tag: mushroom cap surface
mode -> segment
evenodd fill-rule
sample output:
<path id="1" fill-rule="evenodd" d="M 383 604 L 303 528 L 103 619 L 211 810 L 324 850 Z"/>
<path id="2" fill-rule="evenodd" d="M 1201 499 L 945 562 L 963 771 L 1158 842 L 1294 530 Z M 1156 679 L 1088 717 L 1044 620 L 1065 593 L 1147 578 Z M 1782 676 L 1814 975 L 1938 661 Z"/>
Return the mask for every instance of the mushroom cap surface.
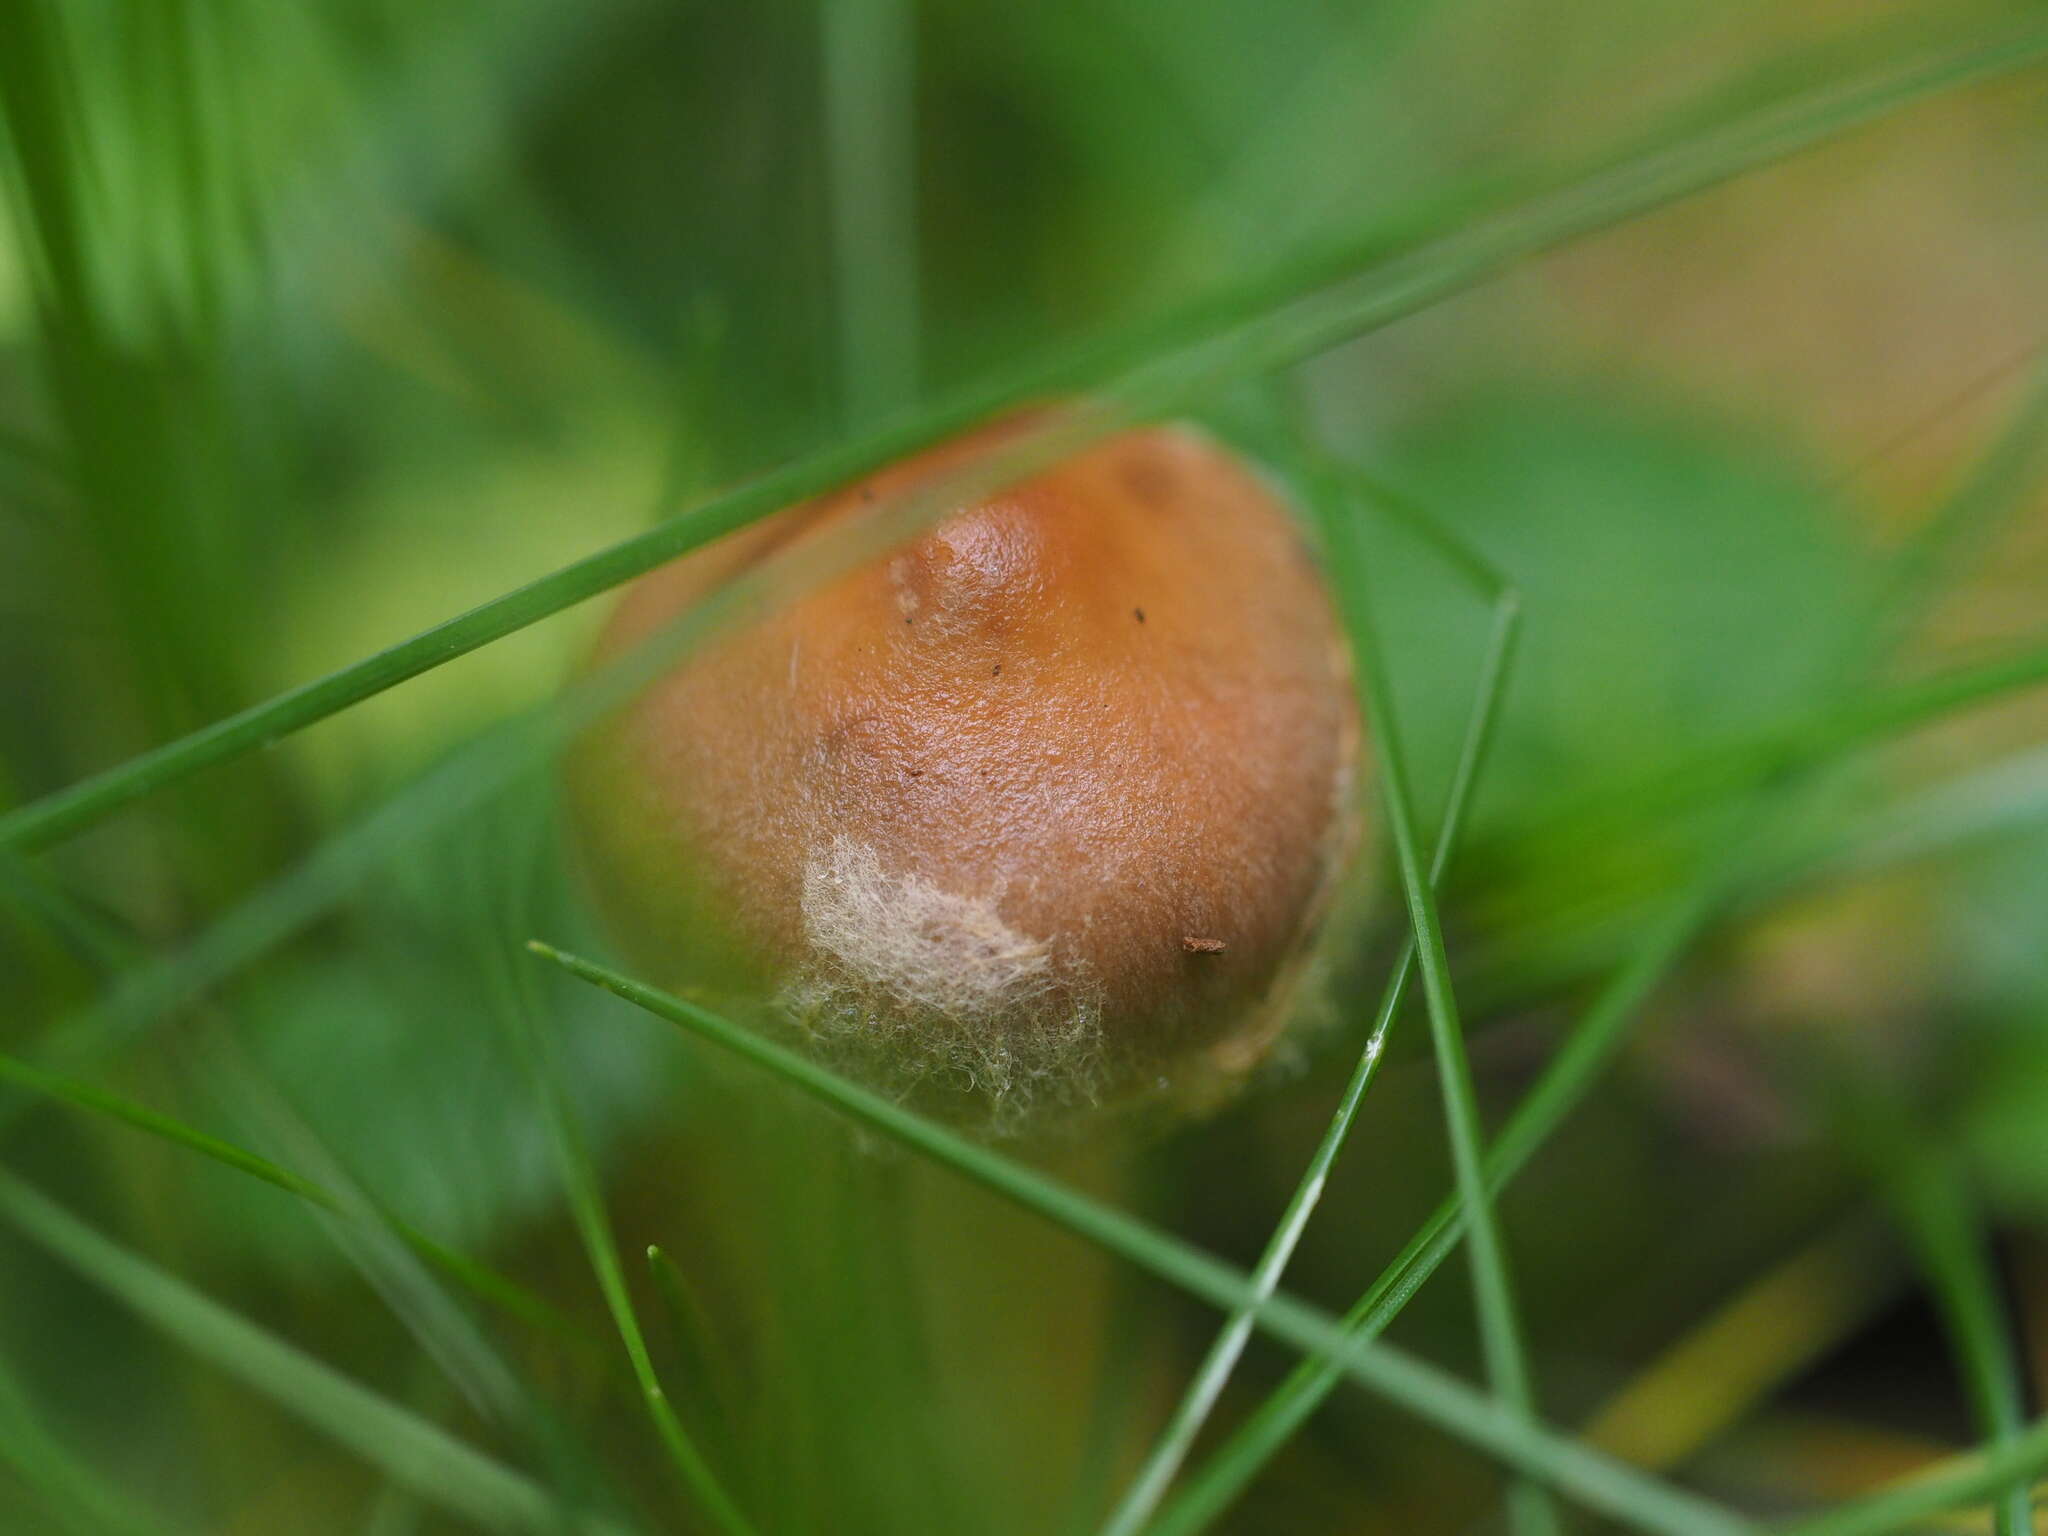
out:
<path id="1" fill-rule="evenodd" d="M 592 733 L 571 762 L 575 817 L 600 899 L 637 962 L 668 984 L 766 999 L 820 1050 L 887 1086 L 986 1101 L 1072 1103 L 1242 1074 L 1281 1023 L 1288 980 L 1356 835 L 1350 792 L 1360 737 L 1341 634 L 1324 581 L 1287 507 L 1241 460 L 1196 430 L 1171 425 L 1122 432 L 943 520 L 928 532 L 703 645 Z M 1004 422 L 945 444 L 650 573 L 625 592 L 596 647 L 600 662 L 640 643 L 727 579 L 991 448 L 1015 427 Z"/>

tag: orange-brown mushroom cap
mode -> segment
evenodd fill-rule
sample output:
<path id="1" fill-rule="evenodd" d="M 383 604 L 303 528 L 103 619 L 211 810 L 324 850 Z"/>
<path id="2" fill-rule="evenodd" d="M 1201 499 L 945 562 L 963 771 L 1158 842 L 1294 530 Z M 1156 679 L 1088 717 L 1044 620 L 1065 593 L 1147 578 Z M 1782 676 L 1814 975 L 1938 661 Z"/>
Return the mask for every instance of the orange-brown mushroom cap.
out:
<path id="1" fill-rule="evenodd" d="M 1124 432 L 945 520 L 919 538 L 702 647 L 594 733 L 571 767 L 576 817 L 602 902 L 640 963 L 670 983 L 767 997 L 819 1047 L 894 1087 L 957 1090 L 982 1103 L 1072 1103 L 1242 1071 L 1270 1041 L 1288 977 L 1352 841 L 1351 783 L 1359 736 L 1339 629 L 1325 585 L 1285 505 L 1235 457 L 1192 429 L 1165 427 Z M 600 660 L 629 648 L 779 544 L 813 538 L 876 500 L 957 465 L 1009 430 L 1000 425 L 949 443 L 645 577 L 625 594 L 598 644 Z"/>

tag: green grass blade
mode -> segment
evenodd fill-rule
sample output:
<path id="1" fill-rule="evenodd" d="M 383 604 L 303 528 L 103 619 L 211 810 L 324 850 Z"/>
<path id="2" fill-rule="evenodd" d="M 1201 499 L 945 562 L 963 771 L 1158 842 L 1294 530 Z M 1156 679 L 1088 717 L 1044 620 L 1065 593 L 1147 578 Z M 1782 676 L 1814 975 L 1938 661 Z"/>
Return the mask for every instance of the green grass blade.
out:
<path id="1" fill-rule="evenodd" d="M 684 1028 L 869 1127 L 1224 1310 L 1252 1309 L 1262 1329 L 1300 1350 L 1329 1358 L 1337 1370 L 1436 1425 L 1603 1513 L 1660 1536 L 1733 1536 L 1753 1530 L 1745 1521 L 1703 1500 L 1628 1469 L 1511 1412 L 1459 1380 L 1387 1346 L 1349 1339 L 1327 1314 L 1280 1293 L 1260 1299 L 1244 1272 L 957 1134 L 736 1023 L 595 964 L 533 940 L 529 948 L 572 974 Z"/>
<path id="2" fill-rule="evenodd" d="M 1972 555 L 1982 549 L 1998 522 L 2024 507 L 2026 493 L 2039 481 L 2048 451 L 2048 361 L 2036 366 L 2017 407 L 1990 449 L 1978 456 L 1968 472 L 1893 564 L 1886 608 L 1895 618 L 1872 638 L 1881 646 L 1922 613 L 1928 602 Z"/>
<path id="3" fill-rule="evenodd" d="M 20 1382 L 0 1361 L 0 1463 L 11 1469 L 24 1486 L 38 1495 L 63 1529 L 84 1536 L 172 1536 L 175 1528 L 154 1511 L 123 1496 L 102 1474 L 81 1460 L 41 1422 Z"/>
<path id="4" fill-rule="evenodd" d="M 1887 1536 L 1915 1530 L 1932 1515 L 1959 1508 L 1998 1494 L 2015 1482 L 2038 1475 L 2048 1464 L 2048 1416 L 2032 1421 L 2021 1434 L 2002 1443 L 1949 1459 L 1924 1473 L 1913 1476 L 1896 1489 L 1838 1507 L 1810 1518 L 1785 1523 L 1775 1528 L 1775 1536 Z"/>
<path id="5" fill-rule="evenodd" d="M 74 1071 L 165 1013 L 188 1004 L 324 912 L 384 859 L 433 834 L 449 820 L 477 810 L 516 776 L 540 766 L 579 731 L 657 676 L 720 623 L 834 574 L 935 517 L 945 497 L 986 494 L 1031 465 L 1049 461 L 1100 429 L 1099 413 L 1071 410 L 1047 415 L 1012 442 L 934 484 L 871 508 L 871 517 L 746 575 L 665 626 L 632 651 L 583 677 L 546 705 L 481 734 L 343 832 L 327 839 L 305 862 L 229 911 L 183 951 L 127 973 L 97 1003 L 51 1028 L 34 1054 L 45 1065 Z M 0 1101 L 0 1124 L 15 1106 Z M 10 868 L 0 850 L 0 874 Z"/>
<path id="6" fill-rule="evenodd" d="M 317 1360 L 251 1324 L 88 1227 L 13 1175 L 0 1173 L 0 1213 L 32 1240 L 185 1347 L 242 1380 L 444 1510 L 490 1528 L 559 1535 L 565 1531 L 617 1536 L 623 1528 L 606 1519 L 565 1509 L 535 1484 Z"/>
<path id="7" fill-rule="evenodd" d="M 1535 1389 L 1521 1335 L 1505 1247 L 1494 1214 L 1484 1156 L 1485 1138 L 1430 873 L 1426 873 L 1390 675 L 1370 605 L 1362 509 L 1326 480 L 1318 501 L 1364 706 L 1419 961 L 1457 1187 L 1462 1201 L 1474 1299 L 1489 1379 L 1502 1404 L 1532 1424 L 1538 1418 Z M 1518 1536 L 1548 1536 L 1559 1529 L 1557 1514 L 1541 1487 L 1523 1480 L 1509 1489 L 1510 1528 Z"/>
<path id="8" fill-rule="evenodd" d="M 263 1079 L 221 1030 L 212 1045 L 218 1086 L 230 1095 L 237 1112 L 271 1144 L 284 1150 L 296 1164 L 316 1170 L 329 1200 L 311 1205 L 317 1219 L 330 1239 L 445 1378 L 493 1427 L 517 1432 L 538 1449 L 553 1452 L 560 1444 L 532 1392 L 518 1379 L 467 1311 L 440 1285 L 383 1212 L 280 1092 Z"/>
<path id="9" fill-rule="evenodd" d="M 331 1212 L 341 1213 L 340 1201 L 329 1189 L 262 1156 L 116 1094 L 80 1080 L 40 1069 L 0 1052 L 0 1079 L 28 1092 L 121 1123 L 275 1187 Z M 531 1292 L 476 1261 L 447 1248 L 407 1224 L 387 1218 L 394 1231 L 413 1251 L 483 1300 L 590 1353 L 595 1346 L 581 1328 Z"/>
<path id="10" fill-rule="evenodd" d="M 659 1379 L 638 1320 L 604 1204 L 601 1185 L 563 1086 L 564 1074 L 551 1035 L 524 990 L 514 983 L 505 1005 L 516 1026 L 522 1053 L 539 1099 L 576 1228 L 630 1362 L 643 1405 L 684 1489 L 727 1536 L 753 1536 L 753 1529 L 686 1430 Z"/>
<path id="11" fill-rule="evenodd" d="M 1486 1161 L 1489 1184 L 1497 1191 L 1513 1179 L 1592 1087 L 1621 1044 L 1630 1021 L 1696 937 L 1734 883 L 1740 863 L 1732 853 L 1673 906 L 1572 1027 L 1564 1043 L 1498 1137 Z M 1304 1361 L 1194 1476 L 1151 1528 L 1151 1536 L 1191 1536 L 1216 1520 L 1340 1382 L 1342 1374 L 1327 1361 Z M 1350 1337 L 1375 1340 L 1456 1246 L 1462 1234 L 1462 1203 L 1455 1193 L 1443 1203 L 1342 1320 Z"/>
<path id="12" fill-rule="evenodd" d="M 1960 1180 L 1924 1159 L 1899 1191 L 1898 1198 L 1956 1349 L 1981 1427 L 1997 1447 L 2018 1442 L 2025 1424 L 2015 1342 L 1984 1247 L 1982 1230 L 1973 1220 Z M 2035 1529 L 2028 1478 L 2022 1474 L 2003 1492 L 1996 1505 L 1996 1536 L 2031 1536 Z"/>
<path id="13" fill-rule="evenodd" d="M 1887 690 L 1867 691 L 1844 707 L 1704 757 L 1672 779 L 1706 802 L 1714 791 L 1763 791 L 1760 809 L 1739 811 L 1720 860 L 1672 909 L 1571 1030 L 1564 1045 L 1503 1131 L 1487 1169 L 1495 1188 L 1514 1175 L 1591 1085 L 1620 1042 L 1626 1022 L 1717 909 L 1751 877 L 1752 850 L 1772 849 L 1785 839 L 1764 834 L 1774 825 L 1797 825 L 1770 809 L 1770 783 L 1962 708 L 2048 680 L 2048 646 L 2035 646 L 1995 661 Z M 1847 685 L 1930 597 L 1935 576 L 1959 543 L 2016 503 L 2043 432 L 2042 402 L 2048 388 L 2046 369 L 1986 458 L 1936 512 L 1919 541 L 1907 546 L 1861 640 L 1842 658 Z M 1304 1362 L 1195 1477 L 1154 1528 L 1151 1536 L 1192 1536 L 1214 1522 L 1333 1389 L 1339 1377 L 1323 1363 Z M 1461 1231 L 1460 1201 L 1455 1195 L 1438 1210 L 1345 1317 L 1346 1328 L 1376 1338 L 1455 1246 Z"/>
<path id="14" fill-rule="evenodd" d="M 1520 621 L 1520 597 L 1490 566 L 1429 519 L 1422 520 L 1433 542 L 1445 549 L 1452 564 L 1494 601 L 1492 627 L 1428 873 L 1432 886 L 1439 883 L 1458 842 L 1470 797 L 1484 763 L 1511 667 Z M 1412 934 L 1398 955 L 1356 1066 L 1320 1141 L 1251 1274 L 1260 1297 L 1275 1289 L 1319 1201 L 1330 1170 L 1346 1141 L 1365 1096 L 1376 1077 L 1388 1034 L 1407 994 L 1416 953 Z M 1197 1370 L 1151 1452 L 1104 1528 L 1104 1536 L 1130 1536 L 1148 1521 L 1211 1414 L 1253 1331 L 1252 1314 L 1241 1307 L 1230 1316 Z"/>
<path id="15" fill-rule="evenodd" d="M 1785 1386 L 1803 1376 L 1883 1313 L 1905 1289 L 1905 1266 L 1894 1242 L 1868 1214 L 1859 1212 L 1748 1283 L 1657 1354 L 1581 1425 L 1582 1437 L 1635 1465 L 1662 1472 L 1681 1466 Z"/>
<path id="16" fill-rule="evenodd" d="M 649 1275 L 668 1321 L 673 1353 L 680 1358 L 684 1374 L 699 1385 L 695 1396 L 702 1406 L 701 1417 L 714 1434 L 724 1428 L 723 1441 L 730 1447 L 730 1425 L 736 1421 L 742 1396 L 742 1377 L 728 1349 L 721 1343 L 708 1311 L 675 1262 L 660 1246 L 651 1244 L 645 1249 Z"/>
<path id="17" fill-rule="evenodd" d="M 1430 228 L 1389 248 L 1383 232 L 1344 242 L 1159 326 L 1091 347 L 915 414 L 782 469 L 328 675 L 188 734 L 0 817 L 0 850 L 44 848 L 168 784 L 276 741 L 388 688 L 587 599 L 777 509 L 837 486 L 1012 405 L 1086 391 L 1115 395 L 1139 415 L 1176 411 L 1223 382 L 1262 374 L 1434 304 L 1530 256 L 1784 158 L 1932 95 L 2032 65 L 2048 55 L 2048 25 L 2033 24 L 1928 52 L 1767 106 L 1620 163 L 1605 165 L 1473 221 L 1456 208 L 1449 229 Z"/>
<path id="18" fill-rule="evenodd" d="M 1964 1175 L 1952 1154 L 1932 1144 L 1911 1122 L 1909 1109 L 1884 1084 L 1852 1078 L 1841 1117 L 1843 1138 L 1866 1157 L 1912 1250 L 1957 1357 L 1962 1382 L 1980 1428 L 1994 1448 L 2012 1445 L 2024 1434 L 2025 1420 L 2018 1350 Z M 2019 1477 L 1999 1491 L 1994 1510 L 1995 1536 L 2030 1536 L 2035 1527 L 2027 1478 Z"/>
<path id="19" fill-rule="evenodd" d="M 859 423 L 902 409 L 916 397 L 918 384 L 919 295 L 915 205 L 915 28 L 909 0 L 819 0 L 824 141 L 831 215 L 842 400 L 848 421 Z"/>
<path id="20" fill-rule="evenodd" d="M 1988 689 L 1992 695 L 2047 679 L 2026 651 L 1980 668 L 1962 668 L 1880 694 L 1858 685 L 1925 613 L 1929 602 L 1971 553 L 1987 543 L 1999 521 L 2021 512 L 2048 456 L 2048 361 L 2030 379 L 2020 402 L 1999 434 L 1891 563 L 1869 621 L 1849 636 L 1838 667 L 1845 685 L 1857 689 L 1849 704 L 1710 749 L 1642 784 L 1603 787 L 1561 810 L 1543 836 L 1559 837 L 1575 819 L 1579 836 L 1618 810 L 1627 816 L 1739 790 L 1899 729 L 1923 709 L 1937 713 L 1972 702 L 1975 689 Z"/>

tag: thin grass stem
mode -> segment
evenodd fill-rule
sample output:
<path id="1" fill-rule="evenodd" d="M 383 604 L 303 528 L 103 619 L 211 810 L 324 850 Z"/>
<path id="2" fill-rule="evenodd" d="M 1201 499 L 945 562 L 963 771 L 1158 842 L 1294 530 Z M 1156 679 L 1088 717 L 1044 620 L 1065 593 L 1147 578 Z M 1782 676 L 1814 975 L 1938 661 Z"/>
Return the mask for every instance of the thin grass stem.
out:
<path id="1" fill-rule="evenodd" d="M 1450 533 L 1424 518 L 1453 566 L 1492 600 L 1492 624 L 1431 861 L 1429 880 L 1438 885 L 1458 844 L 1469 802 L 1485 761 L 1510 671 L 1520 626 L 1520 595 L 1481 557 Z M 1319 1143 L 1251 1274 L 1260 1296 L 1272 1294 L 1320 1201 L 1329 1171 L 1345 1143 L 1382 1060 L 1385 1044 L 1413 976 L 1415 943 L 1411 933 L 1399 953 L 1354 1070 Z M 1254 1326 L 1251 1312 L 1241 1308 L 1230 1316 L 1202 1361 L 1151 1452 L 1103 1530 L 1105 1536 L 1130 1536 L 1149 1520 L 1210 1416 L 1249 1340 Z"/>
<path id="2" fill-rule="evenodd" d="M 1719 845 L 1724 850 L 1661 920 L 1568 1033 L 1565 1043 L 1507 1125 L 1488 1163 L 1492 1188 L 1511 1178 L 1584 1095 L 1619 1044 L 1628 1021 L 1717 910 L 1754 879 L 1761 851 L 1778 847 L 1777 829 L 1795 824 L 1783 814 L 1794 774 L 1954 709 L 2048 679 L 2048 647 L 1889 690 L 1866 692 L 1846 707 L 1769 734 L 1694 765 L 1725 774 L 1721 788 L 1747 791 Z M 1931 519 L 1924 536 L 1939 547 L 1929 555 L 1910 545 L 1857 643 L 1843 655 L 1844 684 L 1850 687 L 1932 593 L 1927 573 L 1941 565 L 1958 542 L 2015 505 L 2025 482 L 2021 472 L 2047 425 L 2040 408 L 2048 377 L 2048 368 L 1985 459 Z M 1154 1526 L 1150 1536 L 1193 1536 L 1217 1519 L 1333 1389 L 1339 1377 L 1323 1363 L 1303 1362 L 1213 1457 Z M 1454 1192 L 1345 1316 L 1345 1327 L 1359 1337 L 1376 1338 L 1455 1246 L 1462 1226 L 1461 1199 Z"/>
<path id="3" fill-rule="evenodd" d="M 1962 1384 L 1980 1429 L 1995 1448 L 2016 1442 L 2026 1429 L 2018 1349 L 1969 1190 L 1952 1152 L 1930 1142 L 1911 1121 L 1909 1110 L 1892 1089 L 1864 1074 L 1850 1076 L 1839 1116 L 1843 1138 L 1868 1161 L 1911 1248 L 1956 1356 Z M 2028 1478 L 2022 1475 L 1996 1492 L 1993 1519 L 1996 1536 L 2031 1536 L 2034 1526 Z"/>
<path id="4" fill-rule="evenodd" d="M 1508 1259 L 1495 1216 L 1484 1159 L 1485 1137 L 1430 874 L 1425 869 L 1392 685 L 1371 606 L 1361 508 L 1325 479 L 1318 509 L 1332 556 L 1358 684 L 1370 724 L 1381 787 L 1414 937 L 1436 1057 L 1456 1183 L 1463 1206 L 1474 1299 L 1489 1381 L 1505 1408 L 1531 1424 L 1537 1420 L 1536 1393 L 1517 1314 Z M 1509 1491 L 1509 1526 L 1516 1536 L 1552 1536 L 1559 1528 L 1557 1515 L 1540 1485 L 1519 1479 Z"/>
<path id="5" fill-rule="evenodd" d="M 1564 1042 L 1494 1143 L 1485 1165 L 1490 1186 L 1497 1191 L 1509 1183 L 1588 1092 L 1620 1046 L 1632 1018 L 1694 940 L 1735 880 L 1739 861 L 1725 854 L 1721 864 L 1700 879 L 1661 919 L 1570 1030 Z M 1193 1477 L 1150 1529 L 1149 1536 L 1191 1536 L 1216 1521 L 1343 1378 L 1328 1361 L 1304 1361 L 1288 1377 Z M 1374 1341 L 1450 1254 L 1463 1233 L 1462 1201 L 1453 1192 L 1342 1319 L 1348 1337 Z"/>
<path id="6" fill-rule="evenodd" d="M 547 1122 L 550 1141 L 576 1228 L 630 1362 L 643 1405 L 683 1488 L 726 1536 L 753 1536 L 754 1530 L 683 1425 L 660 1380 L 641 1329 L 603 1201 L 601 1184 L 563 1085 L 563 1070 L 550 1032 L 539 1016 L 527 988 L 512 984 L 516 996 L 506 998 L 506 1008 L 515 1022 L 524 1060 Z"/>
<path id="7" fill-rule="evenodd" d="M 2017 1359 L 2017 1345 L 1971 1204 L 1954 1171 L 1923 1155 L 1898 1190 L 1897 1199 L 1958 1356 L 1963 1379 L 1981 1429 L 1996 1447 L 2016 1444 L 2025 1429 L 2025 1418 Z M 2028 1475 L 2020 1474 L 2000 1493 L 1994 1508 L 1996 1536 L 2033 1536 L 2035 1522 Z"/>

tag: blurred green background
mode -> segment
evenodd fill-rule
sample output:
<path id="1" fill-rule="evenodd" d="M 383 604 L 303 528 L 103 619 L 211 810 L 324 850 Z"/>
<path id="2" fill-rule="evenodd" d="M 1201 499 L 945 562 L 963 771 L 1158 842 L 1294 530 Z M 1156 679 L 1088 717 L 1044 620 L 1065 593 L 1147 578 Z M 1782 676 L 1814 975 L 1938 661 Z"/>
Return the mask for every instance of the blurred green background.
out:
<path id="1" fill-rule="evenodd" d="M 1336 0 L 825 0 L 710 6 L 628 0 L 0 0 L 0 812 L 376 651 L 726 488 L 1061 346 L 1159 321 L 1338 239 L 1475 226 L 1574 167 L 1698 139 L 1738 112 L 2041 15 L 2038 5 Z M 528 936 L 604 952 L 559 843 L 552 768 L 495 731 L 558 695 L 604 603 L 537 624 L 0 868 L 0 1050 L 256 1151 L 333 1191 L 340 1215 L 5 1071 L 5 1166 L 156 1267 L 578 1504 L 655 1531 L 714 1529 L 664 1460 L 580 1241 L 571 1192 L 593 1168 L 655 1364 L 719 1480 L 762 1532 L 1093 1531 L 1139 1463 L 1215 1330 L 1215 1313 L 817 1112 L 521 952 Z M 1746 783 L 1695 771 L 1728 745 L 1830 719 L 1896 562 L 2025 403 L 2048 327 L 2048 76 L 2036 68 L 1918 103 L 1835 143 L 1613 226 L 1302 364 L 1295 378 L 1328 445 L 1471 542 L 1521 590 L 1526 640 L 1444 913 L 1483 1106 L 1497 1124 L 1592 992 L 1711 863 Z M 1790 1513 L 1873 1489 L 1981 1438 L 1928 1230 L 1976 1255 L 2027 1402 L 2048 1362 L 2048 708 L 2021 690 L 1892 745 L 1832 757 L 1751 878 L 1652 998 L 1616 1068 L 1502 1203 L 1545 1417 L 1755 1515 Z M 114 1300 L 0 1222 L 0 1531 L 373 1532 L 473 1529 L 425 1491 Z M 1348 1075 L 1400 932 L 1387 874 L 1371 922 L 1338 934 L 1318 1005 L 1267 1076 L 1218 1116 L 1008 1149 L 1246 1265 L 1258 1254 Z M 1246 1532 L 1465 1532 L 1498 1524 L 1501 1480 L 1471 1449 L 1345 1388 L 1238 1499 L 1218 1528 Z M 1342 1312 L 1450 1188 L 1438 1093 L 1419 1006 L 1411 1009 L 1285 1284 Z M 2030 464 L 1973 516 L 1871 675 L 1894 684 L 2039 642 L 2048 589 L 2048 499 Z M 1486 636 L 1486 613 L 1429 548 L 1388 520 L 1370 572 L 1426 813 L 1440 805 Z M 1482 1371 L 1461 1261 L 1404 1312 L 1391 1337 L 1469 1378 Z M 486 1307 L 414 1264 L 373 1210 L 494 1267 L 555 1310 L 541 1321 Z M 1187 406 L 1293 476 L 1256 380 Z M 1295 1363 L 1255 1340 L 1197 1460 Z"/>

